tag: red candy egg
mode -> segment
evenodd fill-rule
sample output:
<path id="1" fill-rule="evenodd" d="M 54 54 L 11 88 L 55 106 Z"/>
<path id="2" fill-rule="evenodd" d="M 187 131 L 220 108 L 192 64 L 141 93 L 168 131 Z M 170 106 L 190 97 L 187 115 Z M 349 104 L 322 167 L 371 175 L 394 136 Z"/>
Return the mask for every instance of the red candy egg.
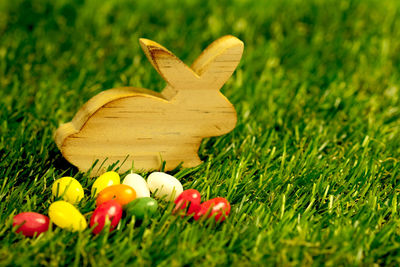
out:
<path id="1" fill-rule="evenodd" d="M 96 226 L 93 230 L 94 235 L 95 234 L 99 234 L 103 229 L 107 221 L 111 222 L 110 223 L 110 231 L 112 231 L 118 224 L 122 216 L 122 206 L 115 200 L 109 200 L 99 205 L 94 211 L 90 221 L 90 225 L 91 227 Z"/>
<path id="2" fill-rule="evenodd" d="M 47 216 L 34 212 L 23 212 L 18 214 L 13 217 L 13 227 L 15 226 L 19 226 L 17 230 L 16 231 L 17 233 L 21 233 L 25 236 L 29 237 L 33 237 L 36 232 L 38 235 L 42 233 L 47 231 L 49 227 L 49 219 Z"/>
<path id="3" fill-rule="evenodd" d="M 229 214 L 231 209 L 230 204 L 226 199 L 221 197 L 216 197 L 218 198 L 211 199 L 207 201 L 202 203 L 201 206 L 200 211 L 198 212 L 194 215 L 194 219 L 197 220 L 202 217 L 205 216 L 208 212 L 208 218 L 214 216 L 215 216 L 215 218 L 216 222 L 220 222 L 224 221 Z"/>
<path id="4" fill-rule="evenodd" d="M 173 211 L 173 213 L 177 212 L 179 210 L 186 210 L 188 205 L 189 207 L 186 214 L 188 215 L 197 213 L 200 209 L 201 205 L 200 207 L 201 198 L 200 194 L 197 190 L 193 189 L 189 189 L 184 191 L 176 198 L 175 203 L 175 207 Z"/>

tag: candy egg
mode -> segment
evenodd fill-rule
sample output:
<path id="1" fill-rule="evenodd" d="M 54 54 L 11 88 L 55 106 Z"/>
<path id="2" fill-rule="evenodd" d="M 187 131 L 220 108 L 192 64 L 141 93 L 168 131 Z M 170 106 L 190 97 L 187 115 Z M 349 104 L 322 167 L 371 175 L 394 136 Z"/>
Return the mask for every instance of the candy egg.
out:
<path id="1" fill-rule="evenodd" d="M 136 198 L 146 197 L 150 197 L 150 192 L 147 184 L 144 178 L 138 174 L 132 173 L 126 176 L 123 182 L 123 184 L 130 186 L 135 190 L 136 194 Z"/>
<path id="2" fill-rule="evenodd" d="M 92 192 L 92 195 L 96 195 L 95 196 L 104 189 L 109 186 L 120 184 L 120 178 L 119 174 L 113 171 L 110 171 L 103 174 L 99 177 L 96 180 L 93 184 L 91 192 Z"/>
<path id="3" fill-rule="evenodd" d="M 15 226 L 19 226 L 17 230 L 16 231 L 17 233 L 21 233 L 25 236 L 30 237 L 34 236 L 35 232 L 38 235 L 42 233 L 47 231 L 49 227 L 49 219 L 47 216 L 34 212 L 23 212 L 18 214 L 13 217 L 13 227 Z"/>
<path id="4" fill-rule="evenodd" d="M 131 202 L 126 205 L 125 208 L 127 216 L 135 216 L 135 219 L 139 220 L 143 220 L 146 216 L 149 217 L 153 216 L 157 211 L 158 205 L 157 201 L 154 199 L 150 197 L 141 197 L 143 198 L 138 198 Z"/>
<path id="5" fill-rule="evenodd" d="M 117 201 L 113 200 L 109 200 L 99 205 L 94 211 L 90 221 L 90 227 L 96 226 L 93 230 L 94 235 L 95 234 L 99 234 L 103 229 L 106 223 L 106 221 L 110 223 L 110 231 L 112 231 L 118 224 L 122 216 L 122 207 Z"/>
<path id="6" fill-rule="evenodd" d="M 179 210 L 187 210 L 187 215 L 193 214 L 197 213 L 200 209 L 201 207 L 200 202 L 201 204 L 201 196 L 199 192 L 197 190 L 193 189 L 189 189 L 184 191 L 176 198 L 175 203 L 176 205 L 173 211 L 173 213 L 177 212 Z"/>
<path id="7" fill-rule="evenodd" d="M 107 187 L 99 193 L 99 194 L 96 200 L 96 205 L 98 206 L 103 203 L 109 200 L 114 199 L 122 206 L 123 206 L 134 200 L 136 198 L 136 194 L 135 190 L 131 187 L 127 185 L 121 184 L 117 185 L 114 185 Z"/>
<path id="8" fill-rule="evenodd" d="M 168 201 L 174 201 L 177 197 L 179 195 L 183 192 L 183 188 L 181 183 L 174 177 L 168 174 L 161 172 L 152 172 L 147 179 L 147 183 L 151 192 L 153 193 L 155 197 L 160 198 L 164 198 Z"/>
<path id="9" fill-rule="evenodd" d="M 208 218 L 215 216 L 215 220 L 216 222 L 220 222 L 224 221 L 229 214 L 231 208 L 229 203 L 226 199 L 221 197 L 216 197 L 218 198 L 211 199 L 202 203 L 200 211 L 198 212 L 194 215 L 194 219 L 197 220 L 202 217 L 208 214 Z"/>
<path id="10" fill-rule="evenodd" d="M 73 204 L 80 201 L 84 196 L 84 192 L 82 187 L 80 183 L 75 179 L 71 177 L 63 177 L 61 178 L 56 180 L 53 184 L 52 188 L 52 192 L 53 196 L 57 197 L 61 196 L 63 200 L 64 200 Z"/>
<path id="11" fill-rule="evenodd" d="M 68 202 L 64 201 L 56 201 L 50 205 L 49 210 L 49 216 L 52 222 L 56 225 L 61 228 L 69 229 L 73 231 L 81 231 L 87 228 L 87 223 L 83 215 L 73 205 Z"/>

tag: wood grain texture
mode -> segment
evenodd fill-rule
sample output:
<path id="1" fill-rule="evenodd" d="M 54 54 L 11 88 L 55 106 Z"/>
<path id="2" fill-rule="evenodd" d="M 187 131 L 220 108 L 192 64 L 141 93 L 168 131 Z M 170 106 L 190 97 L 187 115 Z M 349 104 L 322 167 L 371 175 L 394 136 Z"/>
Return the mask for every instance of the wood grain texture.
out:
<path id="1" fill-rule="evenodd" d="M 167 83 L 166 88 L 160 93 L 146 89 L 130 87 L 118 88 L 107 90 L 93 97 L 77 112 L 72 121 L 61 125 L 55 133 L 55 140 L 57 145 L 66 159 L 82 171 L 88 171 L 97 159 L 101 162 L 106 161 L 105 167 L 117 161 L 121 163 L 127 159 L 118 171 L 122 173 L 131 168 L 133 160 L 135 169 L 151 170 L 160 168 L 162 161 L 166 161 L 165 169 L 170 170 L 182 163 L 184 167 L 192 167 L 202 163 L 197 154 L 202 138 L 223 135 L 234 129 L 237 119 L 236 113 L 233 106 L 220 91 L 221 88 L 235 70 L 241 58 L 244 46 L 242 41 L 232 36 L 225 36 L 215 41 L 205 49 L 190 67 L 186 65 L 168 50 L 155 42 L 147 39 L 140 39 L 140 44 L 150 62 Z M 92 173 L 100 173 L 104 171 L 98 164 Z"/>

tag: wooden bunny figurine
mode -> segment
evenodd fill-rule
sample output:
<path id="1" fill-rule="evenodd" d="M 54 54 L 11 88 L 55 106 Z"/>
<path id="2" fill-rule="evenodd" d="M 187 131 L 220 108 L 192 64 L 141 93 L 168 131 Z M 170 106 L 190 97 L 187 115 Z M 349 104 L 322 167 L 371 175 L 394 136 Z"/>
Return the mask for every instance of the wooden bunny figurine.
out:
<path id="1" fill-rule="evenodd" d="M 89 170 L 97 158 L 101 163 L 106 159 L 108 164 L 127 161 L 118 170 L 122 173 L 130 169 L 132 160 L 136 169 L 152 170 L 160 168 L 162 161 L 166 161 L 165 170 L 171 170 L 183 162 L 183 167 L 191 167 L 196 166 L 202 162 L 199 158 L 197 152 L 203 138 L 222 135 L 227 133 L 234 129 L 237 119 L 234 107 L 220 91 L 221 88 L 235 70 L 241 58 L 244 46 L 242 41 L 233 36 L 225 36 L 215 41 L 205 49 L 190 68 L 167 49 L 155 42 L 147 39 L 140 39 L 140 44 L 150 62 L 167 83 L 166 88 L 160 93 L 146 89 L 129 87 L 110 89 L 102 92 L 92 98 L 77 112 L 72 121 L 61 125 L 55 133 L 55 140 L 57 145 L 66 159 L 82 171 Z M 99 170 L 99 163 L 94 169 L 101 172 L 106 170 Z"/>

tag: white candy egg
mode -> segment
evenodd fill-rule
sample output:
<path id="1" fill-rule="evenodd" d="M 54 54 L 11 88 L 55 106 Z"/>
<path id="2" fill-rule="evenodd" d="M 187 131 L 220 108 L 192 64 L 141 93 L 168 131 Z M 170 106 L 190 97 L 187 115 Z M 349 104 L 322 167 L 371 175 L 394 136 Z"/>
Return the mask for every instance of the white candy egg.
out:
<path id="1" fill-rule="evenodd" d="M 174 201 L 183 191 L 183 187 L 181 183 L 174 177 L 168 174 L 161 172 L 154 172 L 149 175 L 147 181 L 148 187 L 155 197 L 160 198 L 164 198 L 168 201 Z"/>
<path id="2" fill-rule="evenodd" d="M 131 173 L 126 176 L 123 182 L 123 184 L 130 186 L 135 190 L 136 194 L 136 198 L 146 197 L 150 197 L 150 193 L 149 188 L 145 180 L 141 175 L 133 173 Z"/>

